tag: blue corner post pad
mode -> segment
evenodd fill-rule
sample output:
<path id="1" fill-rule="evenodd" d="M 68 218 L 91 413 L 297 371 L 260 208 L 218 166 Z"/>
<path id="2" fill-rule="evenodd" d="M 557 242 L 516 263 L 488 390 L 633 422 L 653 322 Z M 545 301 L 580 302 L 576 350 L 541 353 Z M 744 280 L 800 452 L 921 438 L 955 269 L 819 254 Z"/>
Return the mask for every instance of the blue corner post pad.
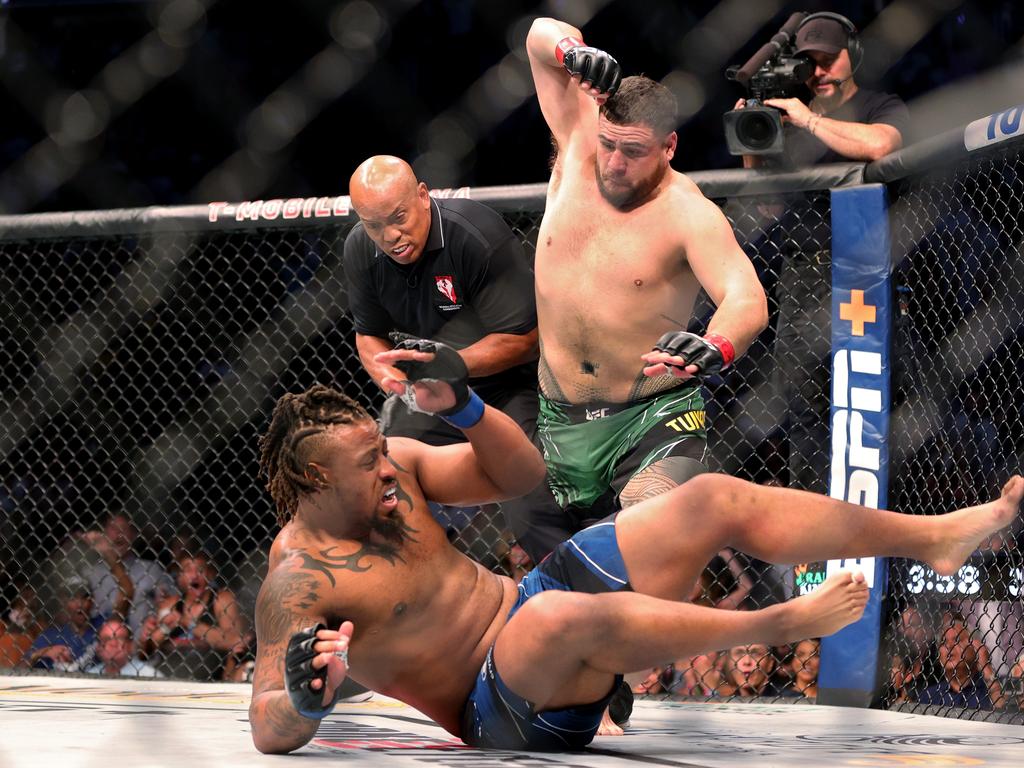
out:
<path id="1" fill-rule="evenodd" d="M 831 190 L 832 243 L 832 348 L 831 449 L 830 496 L 874 508 L 884 508 L 887 502 L 889 450 L 890 382 L 890 353 L 893 312 L 891 245 L 886 188 L 878 184 Z M 872 590 L 863 618 L 822 641 L 818 703 L 868 707 L 878 685 L 882 598 L 887 588 L 887 567 L 885 558 L 865 558 L 858 561 L 829 561 L 827 572 L 853 567 L 863 571 Z"/>

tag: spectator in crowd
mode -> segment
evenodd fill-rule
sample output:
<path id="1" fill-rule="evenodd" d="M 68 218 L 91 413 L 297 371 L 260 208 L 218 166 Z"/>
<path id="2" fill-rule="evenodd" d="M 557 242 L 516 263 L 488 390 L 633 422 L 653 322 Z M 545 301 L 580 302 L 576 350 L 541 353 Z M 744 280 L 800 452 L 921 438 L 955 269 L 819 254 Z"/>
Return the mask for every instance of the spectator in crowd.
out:
<path id="1" fill-rule="evenodd" d="M 921 663 L 919 659 L 913 660 L 907 655 L 900 653 L 892 653 L 890 659 L 890 669 L 889 680 L 882 698 L 886 705 L 912 702 L 916 700 L 916 695 L 914 687 L 919 675 Z"/>
<path id="2" fill-rule="evenodd" d="M 722 683 L 722 667 L 725 656 L 715 651 L 672 662 L 666 666 L 653 668 L 647 676 L 633 684 L 632 690 L 635 694 L 646 695 L 665 694 L 684 697 L 708 698 L 718 695 L 718 690 Z"/>
<path id="3" fill-rule="evenodd" d="M 394 333 L 441 341 L 458 350 L 470 373 L 470 385 L 486 403 L 510 415 L 533 439 L 537 420 L 537 322 L 532 271 L 520 241 L 496 211 L 469 199 L 433 199 L 406 161 L 390 156 L 371 156 L 351 176 L 349 192 L 359 220 L 345 240 L 344 265 L 359 357 L 366 371 L 379 386 L 385 377 L 405 378 L 396 368 L 374 361 L 375 354 L 392 349 Z M 523 499 L 502 503 L 509 529 L 536 562 L 565 538 L 563 516 L 543 484 Z M 461 432 L 438 417 L 411 409 L 407 400 L 392 393 L 381 410 L 381 424 L 384 435 L 412 437 L 434 446 L 465 442 Z"/>
<path id="4" fill-rule="evenodd" d="M 90 532 L 84 535 L 104 558 L 90 569 L 88 576 L 97 610 L 104 617 L 118 616 L 126 619 L 133 634 L 138 633 L 146 616 L 155 612 L 155 605 L 175 593 L 174 582 L 159 563 L 137 557 L 132 550 L 139 531 L 128 516 L 122 511 L 113 511 L 104 520 L 102 532 Z M 127 596 L 130 606 L 125 614 L 117 610 Z"/>
<path id="5" fill-rule="evenodd" d="M 775 386 L 788 408 L 790 487 L 827 494 L 829 392 L 831 335 L 831 235 L 825 214 L 800 198 L 768 233 L 784 255 L 777 287 L 778 311 L 775 348 Z M 862 89 L 853 78 L 860 61 L 860 47 L 855 26 L 842 16 L 815 14 L 806 18 L 795 35 L 796 52 L 810 57 L 816 66 L 806 84 L 812 95 L 809 105 L 796 98 L 767 99 L 764 103 L 784 112 L 784 154 L 767 164 L 788 169 L 833 162 L 875 160 L 900 148 L 909 124 L 909 113 L 899 96 Z M 750 168 L 764 165 L 764 156 L 744 156 L 744 166 Z M 783 208 L 763 211 L 778 217 Z M 742 109 L 746 102 L 741 99 L 735 106 Z"/>
<path id="6" fill-rule="evenodd" d="M 745 602 L 754 586 L 751 578 L 744 568 L 735 551 L 729 548 L 724 548 L 711 561 L 701 574 L 700 580 L 695 586 L 690 598 L 691 602 L 721 609 L 737 609 L 741 607 L 748 607 Z"/>
<path id="7" fill-rule="evenodd" d="M 781 693 L 772 679 L 776 664 L 774 653 L 771 647 L 764 644 L 751 644 L 733 647 L 729 650 L 724 665 L 724 679 L 717 691 L 720 696 L 736 696 L 744 698 L 762 696 L 776 696 Z"/>
<path id="8" fill-rule="evenodd" d="M 107 619 L 98 630 L 95 653 L 96 663 L 84 670 L 88 674 L 102 675 L 108 677 L 164 677 L 155 668 L 135 657 L 135 646 L 131 628 L 120 619 Z"/>
<path id="9" fill-rule="evenodd" d="M 640 695 L 654 695 L 672 691 L 675 670 L 672 664 L 665 667 L 654 667 L 645 678 L 635 683 L 632 687 L 633 693 Z"/>
<path id="10" fill-rule="evenodd" d="M 945 679 L 924 689 L 917 700 L 922 704 L 959 707 L 985 710 L 992 709 L 993 704 L 983 677 L 976 647 L 967 634 L 951 626 L 944 635 L 943 641 L 939 647 L 939 657 Z"/>
<path id="11" fill-rule="evenodd" d="M 913 664 L 905 670 L 912 678 L 904 683 L 911 699 L 915 700 L 925 688 L 939 681 L 942 673 L 938 658 L 937 637 L 939 627 L 937 609 L 923 611 L 917 604 L 911 604 L 904 607 L 900 614 L 894 637 L 894 651 L 912 660 Z"/>
<path id="12" fill-rule="evenodd" d="M 38 635 L 23 658 L 20 666 L 61 671 L 79 671 L 92 663 L 98 629 L 103 623 L 102 617 L 94 614 L 94 606 L 88 583 L 82 578 L 73 578 L 57 586 L 63 607 L 55 619 L 63 623 L 49 626 Z"/>
<path id="13" fill-rule="evenodd" d="M 714 697 L 718 695 L 718 690 L 723 681 L 722 670 L 726 654 L 712 651 L 707 653 L 696 655 L 688 659 L 675 662 L 674 667 L 676 673 L 670 691 L 676 695 L 703 698 Z"/>
<path id="14" fill-rule="evenodd" d="M 1024 652 L 1018 658 L 1011 668 L 1009 674 L 1009 691 L 1010 696 L 1007 703 L 1009 707 L 1019 712 L 1024 712 Z"/>
<path id="15" fill-rule="evenodd" d="M 948 609 L 943 613 L 939 649 L 940 664 L 942 662 L 942 652 L 944 647 L 947 651 L 959 642 L 968 642 L 974 649 L 977 667 L 986 686 L 993 706 L 998 708 L 1004 705 L 1004 699 L 1000 684 L 991 661 L 992 654 L 987 644 L 975 635 L 968 627 L 962 615 L 954 610 Z"/>
<path id="16" fill-rule="evenodd" d="M 242 646 L 248 644 L 247 627 L 233 592 L 227 589 L 214 589 L 212 582 L 216 574 L 206 554 L 182 552 L 175 566 L 175 579 L 179 594 L 167 598 L 158 605 L 155 618 L 144 623 L 142 638 L 148 654 L 158 648 L 172 675 L 184 672 L 211 679 L 220 673 L 227 653 L 240 653 Z"/>
<path id="17" fill-rule="evenodd" d="M 973 596 L 961 598 L 954 602 L 975 638 L 983 638 L 990 641 L 988 665 L 984 671 L 987 680 L 991 681 L 995 676 L 992 670 L 1005 672 L 1024 651 L 1024 601 L 1018 598 L 1001 600 L 984 599 L 985 592 L 981 591 Z M 986 558 L 990 573 L 999 572 L 1004 568 L 1008 570 L 1021 561 L 1021 554 L 1018 544 L 1021 523 L 1017 521 L 1011 528 L 994 536 L 979 548 L 992 552 Z M 975 484 L 974 488 L 982 488 L 988 485 L 988 481 Z"/>
<path id="18" fill-rule="evenodd" d="M 44 630 L 37 617 L 41 614 L 35 590 L 24 584 L 11 602 L 6 620 L 0 621 L 0 668 L 13 668 L 19 663 L 36 638 Z"/>
<path id="19" fill-rule="evenodd" d="M 520 546 L 518 542 L 512 542 L 507 551 L 502 558 L 502 566 L 505 572 L 517 583 L 535 566 L 528 553 Z"/>
<path id="20" fill-rule="evenodd" d="M 250 643 L 240 643 L 227 655 L 223 669 L 222 679 L 226 682 L 251 682 L 255 664 L 255 640 Z"/>
<path id="21" fill-rule="evenodd" d="M 811 699 L 816 699 L 820 658 L 820 640 L 816 638 L 809 638 L 796 643 L 789 661 L 792 683 L 783 691 L 783 695 L 796 696 Z"/>

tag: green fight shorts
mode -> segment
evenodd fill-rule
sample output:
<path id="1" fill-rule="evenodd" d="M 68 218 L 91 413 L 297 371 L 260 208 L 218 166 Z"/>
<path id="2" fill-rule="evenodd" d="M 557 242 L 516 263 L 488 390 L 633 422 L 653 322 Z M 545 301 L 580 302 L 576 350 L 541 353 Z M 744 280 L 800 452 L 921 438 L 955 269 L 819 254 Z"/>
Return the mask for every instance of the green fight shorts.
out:
<path id="1" fill-rule="evenodd" d="M 561 508 L 593 508 L 594 516 L 606 511 L 600 507 L 615 508 L 619 494 L 633 476 L 656 461 L 673 456 L 684 456 L 703 463 L 707 448 L 704 402 L 699 385 L 690 385 L 671 390 L 641 401 L 608 404 L 592 403 L 581 405 L 562 403 L 540 396 L 537 427 L 548 469 L 548 482 Z"/>

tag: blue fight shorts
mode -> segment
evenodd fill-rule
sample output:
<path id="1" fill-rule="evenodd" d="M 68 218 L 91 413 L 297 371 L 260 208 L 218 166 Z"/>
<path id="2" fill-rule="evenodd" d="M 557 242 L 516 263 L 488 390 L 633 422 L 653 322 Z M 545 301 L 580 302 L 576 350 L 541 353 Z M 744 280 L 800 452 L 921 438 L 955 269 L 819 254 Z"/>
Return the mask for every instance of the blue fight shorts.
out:
<path id="1" fill-rule="evenodd" d="M 463 741 L 472 747 L 537 751 L 561 751 L 583 749 L 592 740 L 599 726 L 603 712 L 623 677 L 617 676 L 607 695 L 599 701 L 563 709 L 534 712 L 534 705 L 511 691 L 502 680 L 494 663 L 492 645 L 463 710 L 461 728 Z M 546 590 L 560 590 L 594 594 L 631 589 L 615 535 L 614 515 L 581 531 L 560 545 L 519 583 L 519 597 L 507 616 L 509 620 L 529 598 Z"/>

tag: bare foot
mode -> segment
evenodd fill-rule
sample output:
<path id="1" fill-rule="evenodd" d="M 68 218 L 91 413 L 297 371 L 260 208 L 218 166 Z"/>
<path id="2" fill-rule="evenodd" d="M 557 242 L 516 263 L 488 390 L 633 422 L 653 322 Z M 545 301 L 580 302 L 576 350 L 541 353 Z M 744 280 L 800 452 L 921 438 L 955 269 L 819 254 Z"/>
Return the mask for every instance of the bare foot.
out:
<path id="1" fill-rule="evenodd" d="M 787 612 L 784 629 L 786 636 L 780 642 L 792 642 L 796 640 L 814 637 L 825 637 L 856 621 L 862 616 L 869 597 L 869 590 L 866 584 L 864 574 L 860 572 L 842 571 L 827 578 L 820 587 L 810 594 L 798 597 L 782 605 Z"/>
<path id="2" fill-rule="evenodd" d="M 1011 524 L 1018 512 L 1024 491 L 1024 478 L 1016 474 L 1004 485 L 1000 498 L 985 504 L 956 511 L 933 519 L 943 526 L 940 540 L 933 547 L 933 554 L 926 561 L 937 574 L 944 576 L 953 575 L 982 542 L 989 540 L 993 534 Z"/>
<path id="3" fill-rule="evenodd" d="M 602 716 L 602 719 L 596 734 L 598 736 L 624 736 L 624 730 L 613 721 L 607 708 L 606 708 Z"/>

